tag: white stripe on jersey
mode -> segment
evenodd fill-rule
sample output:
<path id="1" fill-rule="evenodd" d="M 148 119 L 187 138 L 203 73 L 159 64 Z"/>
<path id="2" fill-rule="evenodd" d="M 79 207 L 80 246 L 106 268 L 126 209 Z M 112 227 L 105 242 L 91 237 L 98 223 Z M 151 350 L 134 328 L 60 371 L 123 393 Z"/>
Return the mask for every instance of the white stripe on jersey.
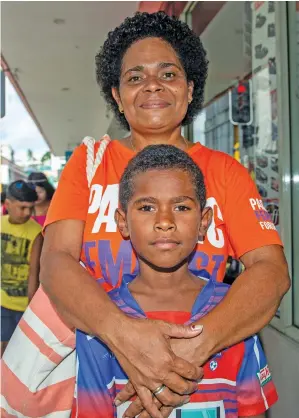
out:
<path id="1" fill-rule="evenodd" d="M 259 370 L 261 369 L 260 360 L 260 355 L 257 344 L 257 336 L 254 336 L 254 352 L 258 363 L 259 369 Z M 264 402 L 265 407 L 268 411 L 269 407 L 264 391 L 262 385 L 259 387 L 261 388 L 261 392 Z"/>

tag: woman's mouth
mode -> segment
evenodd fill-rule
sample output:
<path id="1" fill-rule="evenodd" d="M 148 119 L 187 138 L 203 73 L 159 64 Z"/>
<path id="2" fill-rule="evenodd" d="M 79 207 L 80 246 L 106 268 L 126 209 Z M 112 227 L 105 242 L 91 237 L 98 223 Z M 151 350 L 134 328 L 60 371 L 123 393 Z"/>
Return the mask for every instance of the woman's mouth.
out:
<path id="1" fill-rule="evenodd" d="M 156 99 L 154 100 L 149 100 L 143 103 L 140 107 L 144 109 L 162 109 L 167 107 L 171 105 L 167 102 L 163 100 Z"/>

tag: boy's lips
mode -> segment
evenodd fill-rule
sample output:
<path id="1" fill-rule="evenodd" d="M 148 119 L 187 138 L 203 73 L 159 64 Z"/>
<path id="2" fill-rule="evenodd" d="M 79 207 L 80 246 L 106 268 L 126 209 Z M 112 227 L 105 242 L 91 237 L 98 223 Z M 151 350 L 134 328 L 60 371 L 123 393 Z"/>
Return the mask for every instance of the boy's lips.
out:
<path id="1" fill-rule="evenodd" d="M 165 238 L 158 238 L 158 239 L 152 242 L 151 245 L 161 249 L 172 249 L 179 245 L 179 242 L 173 239 Z"/>

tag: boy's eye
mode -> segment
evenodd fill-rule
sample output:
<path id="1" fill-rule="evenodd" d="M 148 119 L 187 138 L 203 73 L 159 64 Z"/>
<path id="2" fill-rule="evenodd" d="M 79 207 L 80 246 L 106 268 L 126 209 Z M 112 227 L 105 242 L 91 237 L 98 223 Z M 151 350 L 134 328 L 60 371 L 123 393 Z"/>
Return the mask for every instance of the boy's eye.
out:
<path id="1" fill-rule="evenodd" d="M 175 207 L 175 211 L 189 211 L 190 209 L 190 207 L 184 205 L 180 205 Z"/>
<path id="2" fill-rule="evenodd" d="M 154 211 L 154 207 L 149 205 L 144 205 L 138 209 L 141 211 L 149 212 Z"/>

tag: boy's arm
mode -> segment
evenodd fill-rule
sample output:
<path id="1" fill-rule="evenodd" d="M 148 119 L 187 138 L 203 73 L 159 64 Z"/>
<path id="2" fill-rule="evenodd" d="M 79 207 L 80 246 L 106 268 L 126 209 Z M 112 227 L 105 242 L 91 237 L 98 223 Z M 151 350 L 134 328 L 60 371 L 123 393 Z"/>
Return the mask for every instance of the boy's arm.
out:
<path id="1" fill-rule="evenodd" d="M 29 266 L 28 287 L 28 295 L 29 303 L 33 297 L 39 286 L 39 279 L 40 263 L 40 259 L 43 242 L 43 237 L 41 233 L 39 233 L 35 239 L 33 243 L 31 253 Z"/>

